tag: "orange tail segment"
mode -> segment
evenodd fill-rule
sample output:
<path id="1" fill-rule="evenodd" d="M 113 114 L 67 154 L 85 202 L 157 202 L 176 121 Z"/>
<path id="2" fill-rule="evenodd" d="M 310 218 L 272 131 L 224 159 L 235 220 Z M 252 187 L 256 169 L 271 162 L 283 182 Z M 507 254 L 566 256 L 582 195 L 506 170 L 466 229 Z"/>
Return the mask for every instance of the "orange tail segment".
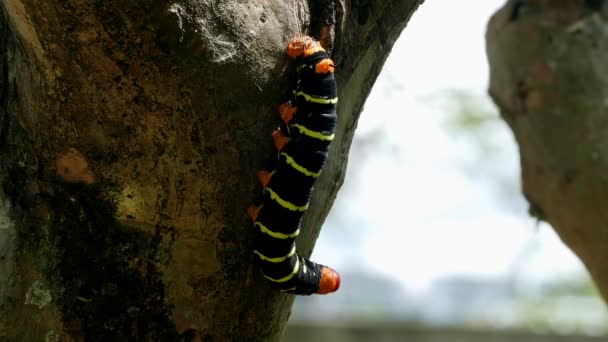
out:
<path id="1" fill-rule="evenodd" d="M 331 268 L 327 267 L 323 267 L 321 271 L 321 277 L 319 283 L 319 287 L 316 293 L 319 294 L 328 294 L 336 291 L 339 289 L 341 280 L 339 274 Z"/>

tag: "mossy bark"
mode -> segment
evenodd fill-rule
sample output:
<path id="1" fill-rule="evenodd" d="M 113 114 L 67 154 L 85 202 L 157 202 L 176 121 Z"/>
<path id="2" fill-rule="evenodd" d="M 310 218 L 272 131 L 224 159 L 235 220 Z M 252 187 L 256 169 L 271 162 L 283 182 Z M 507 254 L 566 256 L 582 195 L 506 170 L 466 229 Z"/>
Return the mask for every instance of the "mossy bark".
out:
<path id="1" fill-rule="evenodd" d="M 263 279 L 251 253 L 252 229 L 244 210 L 259 190 L 254 173 L 272 153 L 270 133 L 277 124 L 276 106 L 287 97 L 293 69 L 282 54 L 288 39 L 310 32 L 332 47 L 340 89 L 339 126 L 327 168 L 317 186 L 298 246 L 308 255 L 343 179 L 350 144 L 362 105 L 394 42 L 421 0 L 395 1 L 357 1 L 354 8 L 342 1 L 272 1 L 266 2 L 182 0 L 178 1 L 2 0 L 0 10 L 0 339 L 21 341 L 183 340 L 277 340 L 287 320 L 293 297 L 271 289 Z"/>
<path id="2" fill-rule="evenodd" d="M 608 299 L 608 195 L 608 52 L 608 8 L 604 1 L 578 0 L 524 1 L 509 1 L 490 21 L 487 33 L 487 48 L 491 71 L 490 92 L 501 111 L 502 116 L 511 128 L 519 145 L 522 174 L 523 193 L 529 202 L 531 214 L 551 224 L 561 238 L 585 264 L 604 297 Z"/>

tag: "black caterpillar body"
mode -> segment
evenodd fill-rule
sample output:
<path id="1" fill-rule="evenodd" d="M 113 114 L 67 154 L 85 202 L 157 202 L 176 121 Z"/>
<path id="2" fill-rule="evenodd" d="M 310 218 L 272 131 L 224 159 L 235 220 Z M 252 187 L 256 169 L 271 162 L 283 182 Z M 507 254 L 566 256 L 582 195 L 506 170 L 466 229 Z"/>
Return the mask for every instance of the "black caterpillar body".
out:
<path id="1" fill-rule="evenodd" d="M 326 51 L 311 37 L 299 37 L 289 43 L 286 52 L 289 57 L 296 60 L 298 80 L 292 103 L 280 105 L 280 112 L 283 122 L 281 128 L 272 134 L 278 151 L 278 160 L 276 168 L 271 171 L 262 171 L 257 175 L 264 187 L 261 206 L 250 206 L 249 213 L 257 230 L 254 253 L 260 258 L 264 277 L 283 291 L 300 295 L 323 294 L 334 292 L 340 287 L 340 276 L 332 269 L 299 256 L 296 250 L 295 238 L 299 233 L 302 216 L 307 209 L 315 181 L 320 175 L 328 155 L 329 147 L 334 137 L 336 122 L 337 87 L 334 76 L 334 66 Z"/>

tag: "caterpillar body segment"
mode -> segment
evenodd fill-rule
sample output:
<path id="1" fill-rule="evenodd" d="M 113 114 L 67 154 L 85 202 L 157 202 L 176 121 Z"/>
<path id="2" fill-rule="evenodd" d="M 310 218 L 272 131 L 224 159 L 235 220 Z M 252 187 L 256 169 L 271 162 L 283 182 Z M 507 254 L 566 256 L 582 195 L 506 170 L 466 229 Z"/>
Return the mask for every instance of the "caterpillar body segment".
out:
<path id="1" fill-rule="evenodd" d="M 311 261 L 297 254 L 295 239 L 300 231 L 300 226 L 303 214 L 307 210 L 315 182 L 322 172 L 334 134 L 336 123 L 337 86 L 334 77 L 334 64 L 317 41 L 309 37 L 302 37 L 291 40 L 286 50 L 286 55 L 296 61 L 298 78 L 293 100 L 279 106 L 279 114 L 283 123 L 280 129 L 271 134 L 279 156 L 275 169 L 271 171 L 264 170 L 258 173 L 258 178 L 263 186 L 261 205 L 249 207 L 248 212 L 254 223 L 256 234 L 254 253 L 258 256 L 265 278 L 282 291 L 299 295 L 324 294 L 336 291 L 340 285 L 340 278 L 337 272 L 328 267 Z"/>

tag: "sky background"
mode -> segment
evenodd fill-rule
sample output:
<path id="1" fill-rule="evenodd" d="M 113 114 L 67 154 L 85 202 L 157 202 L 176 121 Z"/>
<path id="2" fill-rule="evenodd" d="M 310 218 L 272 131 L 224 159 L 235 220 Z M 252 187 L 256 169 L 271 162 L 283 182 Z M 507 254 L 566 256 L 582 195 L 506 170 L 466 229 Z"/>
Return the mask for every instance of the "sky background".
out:
<path id="1" fill-rule="evenodd" d="M 491 120 L 473 134 L 460 133 L 450 124 L 458 110 L 450 103 L 450 94 L 456 92 L 478 97 L 478 107 L 495 117 L 499 114 L 487 97 L 488 71 L 484 43 L 485 28 L 490 16 L 505 2 L 495 0 L 473 1 L 427 0 L 417 11 L 395 45 L 367 101 L 354 137 L 345 183 L 320 235 L 312 259 L 342 271 L 367 271 L 385 275 L 396 280 L 410 293 L 423 293 L 435 281 L 453 276 L 461 276 L 486 279 L 516 279 L 521 286 L 533 286 L 564 277 L 583 274 L 583 266 L 546 224 L 539 224 L 527 215 L 527 204 L 520 193 L 519 160 L 516 144 L 508 127 L 499 119 Z"/>

